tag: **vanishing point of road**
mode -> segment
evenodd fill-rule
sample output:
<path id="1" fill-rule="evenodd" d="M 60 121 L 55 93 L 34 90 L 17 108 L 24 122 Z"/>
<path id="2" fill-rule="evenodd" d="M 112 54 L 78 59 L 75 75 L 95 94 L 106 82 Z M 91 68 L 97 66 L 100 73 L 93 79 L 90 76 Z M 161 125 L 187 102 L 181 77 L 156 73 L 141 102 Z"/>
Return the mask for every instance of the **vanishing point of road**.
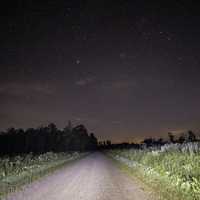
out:
<path id="1" fill-rule="evenodd" d="M 112 160 L 108 158 L 104 155 L 102 153 L 96 152 L 84 158 L 74 162 L 68 164 L 63 168 L 55 172 L 51 175 L 45 177 L 28 185 L 24 189 L 13 194 L 8 197 L 7 200 L 150 200 L 150 197 L 148 197 L 148 193 L 145 193 L 140 186 L 124 173 L 114 164 Z"/>

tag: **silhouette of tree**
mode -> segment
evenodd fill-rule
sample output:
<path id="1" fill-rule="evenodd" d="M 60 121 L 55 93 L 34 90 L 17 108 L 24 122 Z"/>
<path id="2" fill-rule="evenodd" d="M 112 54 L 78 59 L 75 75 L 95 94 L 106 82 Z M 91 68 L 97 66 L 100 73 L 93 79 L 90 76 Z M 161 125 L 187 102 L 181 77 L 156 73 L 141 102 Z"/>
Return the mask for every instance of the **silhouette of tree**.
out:
<path id="1" fill-rule="evenodd" d="M 197 140 L 196 137 L 196 136 L 190 129 L 188 132 L 188 142 L 193 142 Z"/>
<path id="2" fill-rule="evenodd" d="M 96 150 L 98 145 L 98 141 L 93 132 L 92 134 L 91 132 L 90 136 L 90 140 L 89 149 L 92 150 Z"/>
<path id="3" fill-rule="evenodd" d="M 170 142 L 173 143 L 175 142 L 175 139 L 173 138 L 175 138 L 173 134 L 169 132 L 168 135 Z"/>
<path id="4" fill-rule="evenodd" d="M 97 149 L 98 143 L 97 139 L 92 132 L 89 136 L 86 128 L 82 125 L 77 126 L 73 128 L 70 121 L 69 121 L 67 126 L 62 130 L 58 129 L 55 124 L 51 123 L 47 126 L 42 126 L 36 129 L 30 128 L 26 130 L 20 129 L 10 128 L 5 132 L 1 132 L 0 137 L 0 155 L 10 154 L 8 155 L 16 154 L 34 152 L 32 153 L 37 154 L 42 153 L 50 151 L 58 152 L 71 151 L 76 151 L 95 150 Z"/>
<path id="5" fill-rule="evenodd" d="M 154 142 L 154 139 L 150 138 L 146 138 L 148 139 L 144 139 L 143 143 L 146 144 L 147 147 L 152 146 Z"/>
<path id="6" fill-rule="evenodd" d="M 184 135 L 181 135 L 178 139 L 178 141 L 177 142 L 182 144 L 183 143 L 184 143 L 186 139 Z"/>

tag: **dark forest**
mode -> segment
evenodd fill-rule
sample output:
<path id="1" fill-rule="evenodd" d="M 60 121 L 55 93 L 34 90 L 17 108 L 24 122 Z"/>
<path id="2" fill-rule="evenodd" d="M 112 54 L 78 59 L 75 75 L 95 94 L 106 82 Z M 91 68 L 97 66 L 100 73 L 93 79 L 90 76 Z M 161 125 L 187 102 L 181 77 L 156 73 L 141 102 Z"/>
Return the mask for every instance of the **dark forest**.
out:
<path id="1" fill-rule="evenodd" d="M 34 129 L 35 128 L 30 128 L 26 130 L 20 129 L 10 128 L 5 132 L 0 133 L 0 154 L 8 154 L 10 155 L 15 154 L 28 153 L 32 152 L 36 154 L 39 154 L 51 151 L 55 152 L 78 151 L 84 151 L 95 150 L 97 147 L 97 140 L 93 133 L 89 134 L 87 130 L 84 125 L 79 125 L 73 128 L 70 123 L 62 130 L 58 129 L 55 124 L 51 123 L 47 126 L 42 126 L 38 128 Z"/>

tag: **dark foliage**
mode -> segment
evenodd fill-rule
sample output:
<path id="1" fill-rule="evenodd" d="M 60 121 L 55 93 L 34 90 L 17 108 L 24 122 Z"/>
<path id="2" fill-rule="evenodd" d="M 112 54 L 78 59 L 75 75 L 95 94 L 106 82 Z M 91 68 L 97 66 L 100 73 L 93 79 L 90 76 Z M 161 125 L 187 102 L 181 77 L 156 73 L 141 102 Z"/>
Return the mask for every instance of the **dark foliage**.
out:
<path id="1" fill-rule="evenodd" d="M 108 141 L 103 141 L 99 142 L 99 145 L 98 146 L 100 150 L 113 149 L 125 149 L 134 148 L 138 149 L 142 147 L 141 144 L 129 143 L 127 142 L 115 144 L 112 144 L 111 141 L 107 140 Z"/>
<path id="2" fill-rule="evenodd" d="M 67 127 L 62 130 L 58 129 L 55 124 L 52 123 L 47 126 L 41 127 L 36 129 L 32 128 L 27 129 L 27 130 L 11 128 L 6 131 L 0 134 L 0 154 L 3 155 L 7 154 L 9 155 L 27 153 L 32 152 L 36 154 L 44 153 L 51 151 L 55 152 L 76 151 L 81 151 L 96 150 L 98 142 L 96 138 L 92 132 L 89 136 L 86 128 L 82 125 L 77 126 L 73 128 L 72 127 L 70 122 Z"/>
<path id="3" fill-rule="evenodd" d="M 144 139 L 141 143 L 124 143 L 112 144 L 111 141 L 107 140 L 108 141 L 103 141 L 99 142 L 98 146 L 100 150 L 113 149 L 128 149 L 132 148 L 139 149 L 158 147 L 157 148 L 168 143 L 183 143 L 200 141 L 197 137 L 194 132 L 190 131 L 189 131 L 186 133 L 181 134 L 176 140 L 175 135 L 172 134 L 174 133 L 168 133 L 168 137 L 169 137 L 168 141 L 165 141 L 161 138 L 157 139 L 153 138 L 148 138 Z"/>

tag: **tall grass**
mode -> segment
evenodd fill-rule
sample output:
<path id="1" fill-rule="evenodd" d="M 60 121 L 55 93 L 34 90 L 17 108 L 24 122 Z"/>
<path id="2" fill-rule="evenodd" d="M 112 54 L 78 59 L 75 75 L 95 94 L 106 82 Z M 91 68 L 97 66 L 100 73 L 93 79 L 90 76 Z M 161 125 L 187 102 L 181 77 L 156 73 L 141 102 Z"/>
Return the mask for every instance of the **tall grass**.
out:
<path id="1" fill-rule="evenodd" d="M 29 154 L 18 156 L 12 157 L 8 157 L 0 158 L 0 198 L 11 192 L 12 192 L 21 186 L 27 183 L 29 183 L 38 178 L 39 178 L 63 165 L 67 162 L 74 159 L 79 158 L 81 154 L 77 152 L 69 153 L 55 153 L 49 152 L 44 154 L 38 155 Z"/>
<path id="2" fill-rule="evenodd" d="M 200 143 L 196 142 L 197 143 L 173 144 L 167 144 L 159 148 L 155 147 L 147 149 L 140 150 L 134 149 L 114 150 L 110 150 L 108 153 L 115 159 L 119 161 L 128 166 L 128 167 L 142 176 L 143 180 L 150 185 L 155 189 L 160 190 L 160 195 L 163 199 L 167 199 L 194 200 L 200 200 Z"/>

